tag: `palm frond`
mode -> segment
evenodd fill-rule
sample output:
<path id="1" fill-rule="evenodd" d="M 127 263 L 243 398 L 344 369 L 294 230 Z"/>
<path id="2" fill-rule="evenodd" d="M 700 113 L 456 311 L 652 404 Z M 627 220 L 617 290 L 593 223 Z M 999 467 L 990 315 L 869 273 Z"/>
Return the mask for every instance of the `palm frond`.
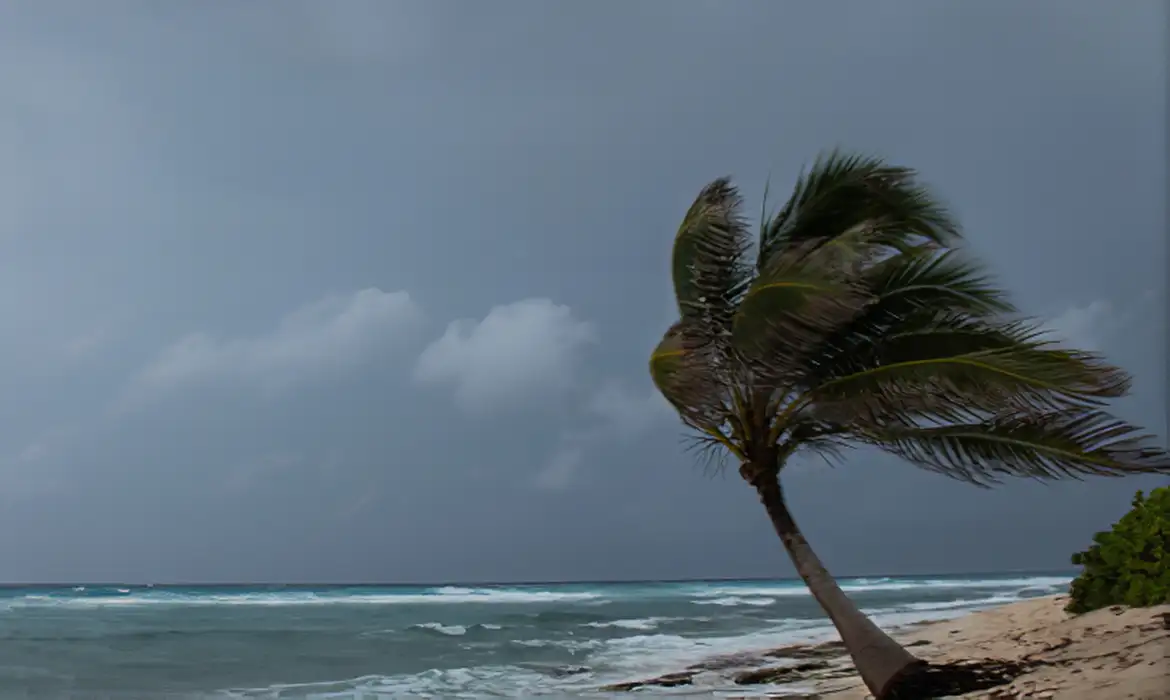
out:
<path id="1" fill-rule="evenodd" d="M 731 339 L 740 359 L 747 363 L 749 372 L 756 380 L 767 385 L 770 378 L 792 375 L 798 360 L 820 345 L 838 328 L 855 316 L 867 303 L 869 295 L 841 265 L 846 264 L 837 252 L 825 247 L 810 253 L 792 247 L 783 254 L 775 256 L 767 268 L 757 276 L 741 300 L 733 321 Z"/>
<path id="2" fill-rule="evenodd" d="M 866 284 L 875 295 L 877 302 L 895 306 L 902 312 L 912 309 L 946 309 L 979 318 L 1017 312 L 1006 293 L 996 285 L 980 264 L 968 258 L 958 249 L 938 250 L 919 247 L 896 254 L 874 265 L 864 272 Z"/>
<path id="3" fill-rule="evenodd" d="M 738 191 L 728 178 L 720 178 L 705 186 L 689 209 L 676 234 L 672 257 L 672 275 L 680 316 L 686 322 L 685 331 L 688 335 L 688 345 L 695 346 L 725 344 L 737 301 L 751 280 L 752 266 L 744 259 L 751 246 L 751 238 L 746 221 L 741 213 L 742 201 Z"/>
<path id="4" fill-rule="evenodd" d="M 679 321 L 670 327 L 652 354 L 649 363 L 650 374 L 655 385 L 662 395 L 676 410 L 685 423 L 699 430 L 718 430 L 727 422 L 730 411 L 728 387 L 719 380 L 719 376 L 712 368 L 715 364 L 709 351 L 701 347 L 688 347 L 685 321 Z"/>
<path id="5" fill-rule="evenodd" d="M 863 283 L 872 296 L 858 314 L 835 328 L 820 345 L 810 349 L 801 363 L 799 385 L 806 388 L 815 386 L 831 377 L 849 373 L 857 368 L 859 355 L 869 353 L 891 333 L 928 322 L 944 313 L 975 319 L 994 317 L 1016 311 L 1002 291 L 993 285 L 978 265 L 965 259 L 953 250 L 941 252 L 919 248 L 895 255 L 863 270 Z"/>
<path id="6" fill-rule="evenodd" d="M 908 326 L 834 361 L 833 370 L 847 370 L 829 377 L 797 399 L 808 406 L 807 411 L 822 421 L 857 420 L 872 424 L 900 420 L 904 422 L 948 422 L 1011 410 L 1056 410 L 1073 406 L 1094 407 L 1129 392 L 1130 375 L 1092 354 L 1057 348 L 1039 339 L 1039 328 L 1023 322 L 995 324 L 954 314 L 933 315 L 919 328 Z"/>
<path id="7" fill-rule="evenodd" d="M 960 238 L 959 227 L 942 203 L 926 188 L 917 181 L 917 174 L 912 169 L 888 164 L 881 159 L 833 151 L 817 158 L 809 170 L 799 178 L 792 196 L 776 215 L 765 221 L 761 229 L 759 263 L 760 269 L 764 269 L 776 253 L 786 247 L 810 241 L 827 241 L 847 231 L 863 227 L 871 232 L 873 243 L 897 250 L 924 243 L 947 245 Z"/>
<path id="8" fill-rule="evenodd" d="M 1043 479 L 1074 478 L 1091 475 L 1106 476 L 1124 476 L 1148 473 L 1170 473 L 1170 457 L 1138 428 L 1101 411 L 1066 410 L 1053 412 L 1006 416 L 975 423 L 926 428 L 889 427 L 869 430 L 863 436 L 863 440 L 925 469 L 982 486 L 994 485 L 1007 476 Z"/>

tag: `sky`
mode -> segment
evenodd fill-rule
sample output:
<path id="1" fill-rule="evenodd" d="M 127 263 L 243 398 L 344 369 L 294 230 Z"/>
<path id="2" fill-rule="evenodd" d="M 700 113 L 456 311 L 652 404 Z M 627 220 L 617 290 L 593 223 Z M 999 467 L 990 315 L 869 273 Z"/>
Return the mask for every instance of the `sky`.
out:
<path id="1" fill-rule="evenodd" d="M 1044 319 L 1072 345 L 1101 352 L 1135 374 L 1135 392 L 1115 410 L 1165 436 L 1166 14 L 1163 2 L 1039 2 L 592 2 L 407 0 L 157 3 L 148 0 L 49 1 L 0 5 L 0 323 L 0 581 L 397 582 L 594 580 L 793 575 L 754 493 L 733 474 L 707 473 L 686 450 L 683 428 L 651 390 L 647 356 L 675 315 L 668 266 L 672 233 L 699 187 L 720 175 L 733 175 L 756 211 L 767 180 L 781 194 L 819 151 L 840 145 L 915 167 L 963 221 L 971 246 L 1028 312 Z M 783 476 L 793 512 L 830 568 L 839 575 L 1057 569 L 1126 510 L 1134 491 L 1161 483 L 1153 478 L 975 488 L 860 450 L 838 468 L 797 462 Z"/>

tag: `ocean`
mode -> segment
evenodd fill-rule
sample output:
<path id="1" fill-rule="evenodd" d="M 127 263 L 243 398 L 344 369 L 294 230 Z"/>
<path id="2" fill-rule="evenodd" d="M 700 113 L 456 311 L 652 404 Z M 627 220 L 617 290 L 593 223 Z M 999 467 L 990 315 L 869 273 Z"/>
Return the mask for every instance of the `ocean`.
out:
<path id="1" fill-rule="evenodd" d="M 313 699 L 372 698 L 607 697 L 596 690 L 604 684 L 671 672 L 715 656 L 833 637 L 833 630 L 799 580 L 464 586 L 284 586 L 186 587 L 83 586 L 0 588 L 0 698 L 118 698 L 248 698 Z M 886 627 L 950 617 L 974 610 L 1067 590 L 1071 576 L 1063 574 L 846 578 L 840 582 L 859 605 Z M 690 688 L 662 689 L 654 694 L 717 695 L 736 687 L 715 675 Z"/>

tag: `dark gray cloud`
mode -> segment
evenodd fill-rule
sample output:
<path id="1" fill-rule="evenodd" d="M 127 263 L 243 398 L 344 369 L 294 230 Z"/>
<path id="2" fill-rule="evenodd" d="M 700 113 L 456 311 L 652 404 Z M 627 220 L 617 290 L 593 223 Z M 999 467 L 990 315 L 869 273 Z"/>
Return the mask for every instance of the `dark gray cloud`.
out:
<path id="1" fill-rule="evenodd" d="M 1137 375 L 1136 392 L 1118 410 L 1155 430 L 1163 426 L 1165 15 L 1161 3 L 929 3 L 585 3 L 323 2 L 169 4 L 124 0 L 96 5 L 58 0 L 0 10 L 0 242 L 8 265 L 0 289 L 7 340 L 0 349 L 0 547 L 9 580 L 456 580 L 777 575 L 791 572 L 752 495 L 732 475 L 710 478 L 697 468 L 645 376 L 645 357 L 673 316 L 667 265 L 672 230 L 699 186 L 717 175 L 734 174 L 757 203 L 768 175 L 780 189 L 823 147 L 861 148 L 918 167 L 960 213 L 974 246 L 1024 305 L 1073 342 L 1103 350 Z M 1055 568 L 1155 480 L 1013 485 L 984 493 L 863 451 L 835 470 L 802 463 L 787 477 L 797 515 L 832 567 L 843 572 Z"/>

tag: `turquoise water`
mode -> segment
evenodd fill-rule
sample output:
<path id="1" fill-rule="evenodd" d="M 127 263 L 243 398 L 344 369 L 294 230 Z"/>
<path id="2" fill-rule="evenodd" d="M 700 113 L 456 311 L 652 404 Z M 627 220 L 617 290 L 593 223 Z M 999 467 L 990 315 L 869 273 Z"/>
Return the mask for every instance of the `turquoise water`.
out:
<path id="1" fill-rule="evenodd" d="M 802 584 L 791 581 L 717 581 L 713 582 L 404 587 L 346 586 L 155 587 L 85 586 L 0 589 L 0 698 L 377 698 L 596 697 L 599 685 L 675 670 L 719 654 L 762 649 L 833 634 Z M 885 626 L 956 616 L 972 610 L 1066 590 L 1069 575 L 1007 575 L 845 579 L 841 582 L 858 604 Z M 727 688 L 726 678 L 699 678 L 703 693 Z"/>

